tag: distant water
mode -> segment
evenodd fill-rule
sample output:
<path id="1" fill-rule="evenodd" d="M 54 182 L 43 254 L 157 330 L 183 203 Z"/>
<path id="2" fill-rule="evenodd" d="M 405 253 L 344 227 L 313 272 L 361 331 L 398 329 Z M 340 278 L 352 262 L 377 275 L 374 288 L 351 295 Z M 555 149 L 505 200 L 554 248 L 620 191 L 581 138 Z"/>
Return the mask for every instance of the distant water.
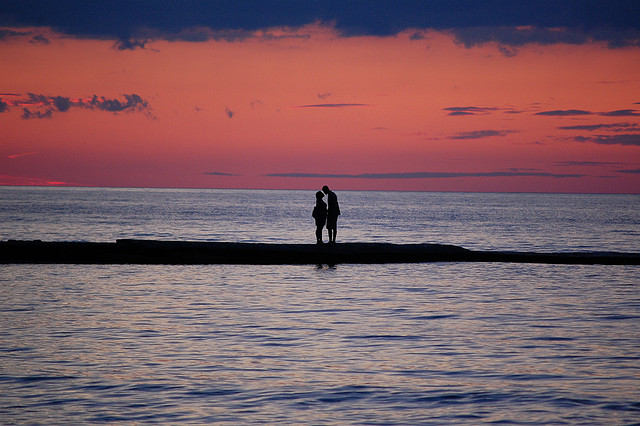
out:
<path id="1" fill-rule="evenodd" d="M 638 424 L 640 417 L 640 266 L 429 263 L 419 264 L 313 266 L 163 265 L 0 265 L 0 424 L 33 424 L 156 423 L 277 424 Z M 557 251 L 639 251 L 640 200 L 639 196 L 358 192 L 338 191 L 342 212 L 338 241 L 430 242 L 455 244 L 474 249 Z M 111 241 L 120 238 L 220 241 L 313 242 L 312 191 L 163 190 L 46 188 L 0 188 L 0 239 Z"/>
<path id="2" fill-rule="evenodd" d="M 640 195 L 519 194 L 337 191 L 342 212 L 339 222 L 339 242 L 443 243 L 459 245 L 469 249 L 536 251 L 613 251 L 640 252 Z M 314 243 L 315 239 L 311 211 L 315 202 L 313 191 L 70 188 L 44 187 L 0 187 L 0 239 L 39 239 L 47 241 L 114 241 L 120 238 L 248 242 Z"/>

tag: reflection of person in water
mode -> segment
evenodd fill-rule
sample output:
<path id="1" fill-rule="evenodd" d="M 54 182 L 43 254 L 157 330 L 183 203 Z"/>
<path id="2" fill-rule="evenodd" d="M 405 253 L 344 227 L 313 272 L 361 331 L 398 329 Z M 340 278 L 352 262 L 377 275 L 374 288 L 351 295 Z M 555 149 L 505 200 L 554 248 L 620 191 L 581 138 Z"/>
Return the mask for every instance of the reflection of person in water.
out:
<path id="1" fill-rule="evenodd" d="M 322 244 L 322 230 L 326 222 L 327 216 L 327 204 L 323 201 L 324 193 L 319 190 L 316 194 L 316 204 L 313 210 L 312 216 L 314 217 L 316 225 L 316 230 L 317 244 Z"/>
<path id="2" fill-rule="evenodd" d="M 332 191 L 325 185 L 322 190 L 328 197 L 328 201 L 327 222 L 326 226 L 328 231 L 329 239 L 329 243 L 336 243 L 337 227 L 337 219 L 340 214 L 340 210 L 336 194 Z"/>

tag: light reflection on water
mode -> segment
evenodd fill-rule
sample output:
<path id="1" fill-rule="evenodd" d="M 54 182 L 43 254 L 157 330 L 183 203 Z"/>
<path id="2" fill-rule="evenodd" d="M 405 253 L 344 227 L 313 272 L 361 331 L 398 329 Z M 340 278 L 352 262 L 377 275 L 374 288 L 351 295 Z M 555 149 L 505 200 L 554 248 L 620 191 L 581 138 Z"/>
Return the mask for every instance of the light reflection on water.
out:
<path id="1" fill-rule="evenodd" d="M 391 423 L 472 423 L 495 421 L 546 423 L 622 423 L 636 421 L 640 412 L 640 334 L 639 327 L 638 267 L 434 263 L 413 265 L 339 265 L 335 268 L 307 266 L 133 266 L 4 265 L 0 283 L 4 292 L 0 304 L 0 422 L 92 423 L 102 421 L 153 422 L 306 423 L 334 424 Z"/>

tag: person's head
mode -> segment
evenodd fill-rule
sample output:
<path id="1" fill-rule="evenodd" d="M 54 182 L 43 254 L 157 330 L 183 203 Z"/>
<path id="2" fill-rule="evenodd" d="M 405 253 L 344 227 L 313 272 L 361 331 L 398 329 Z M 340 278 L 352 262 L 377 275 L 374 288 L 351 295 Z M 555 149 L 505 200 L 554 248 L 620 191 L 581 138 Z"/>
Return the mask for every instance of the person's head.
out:
<path id="1" fill-rule="evenodd" d="M 324 196 L 325 195 L 322 191 L 318 191 L 316 194 L 316 196 L 317 200 L 321 200 Z"/>
<path id="2" fill-rule="evenodd" d="M 325 192 L 323 193 L 328 194 L 330 192 L 329 187 L 325 185 L 325 186 L 322 187 L 322 192 Z"/>

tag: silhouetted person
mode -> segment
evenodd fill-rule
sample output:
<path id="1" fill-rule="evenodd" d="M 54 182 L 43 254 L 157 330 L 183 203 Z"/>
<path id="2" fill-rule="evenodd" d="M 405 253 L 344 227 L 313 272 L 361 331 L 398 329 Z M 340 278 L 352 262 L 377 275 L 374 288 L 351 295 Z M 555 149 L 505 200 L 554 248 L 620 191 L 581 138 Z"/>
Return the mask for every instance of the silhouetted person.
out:
<path id="1" fill-rule="evenodd" d="M 328 231 L 329 239 L 329 243 L 335 243 L 337 234 L 337 219 L 340 214 L 340 210 L 336 194 L 332 191 L 325 185 L 322 190 L 328 197 L 328 202 L 327 221 L 326 226 Z"/>
<path id="2" fill-rule="evenodd" d="M 324 193 L 319 190 L 316 194 L 316 204 L 313 210 L 312 216 L 314 217 L 316 225 L 316 232 L 317 244 L 322 244 L 322 230 L 325 225 L 327 217 L 327 204 L 323 201 Z"/>

